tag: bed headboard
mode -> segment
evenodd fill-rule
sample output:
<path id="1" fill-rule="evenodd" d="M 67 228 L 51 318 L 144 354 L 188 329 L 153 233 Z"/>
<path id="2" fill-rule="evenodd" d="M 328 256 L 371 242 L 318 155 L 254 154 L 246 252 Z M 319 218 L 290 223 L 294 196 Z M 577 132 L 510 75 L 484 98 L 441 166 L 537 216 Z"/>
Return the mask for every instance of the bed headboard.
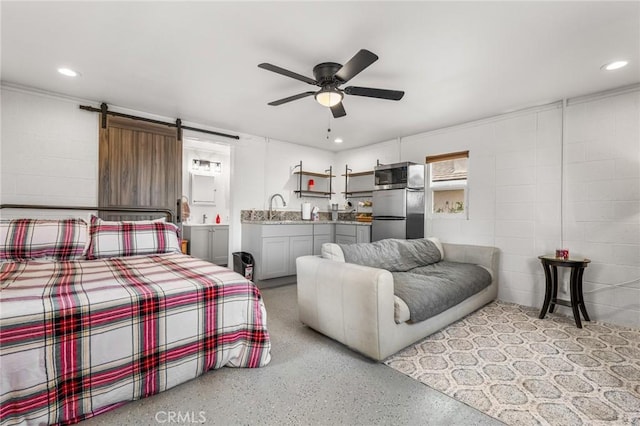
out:
<path id="1" fill-rule="evenodd" d="M 16 204 L 0 204 L 0 214 L 0 218 L 9 218 L 24 217 L 24 210 L 32 210 L 39 211 L 35 215 L 39 217 L 53 217 L 60 218 L 73 216 L 77 217 L 79 212 L 93 212 L 105 220 L 130 220 L 153 219 L 164 217 L 169 222 L 176 222 L 173 212 L 169 209 L 164 208 L 142 207 L 103 207 L 69 206 L 38 205 Z M 47 214 L 41 211 L 56 211 L 60 212 L 64 211 L 67 213 Z"/>

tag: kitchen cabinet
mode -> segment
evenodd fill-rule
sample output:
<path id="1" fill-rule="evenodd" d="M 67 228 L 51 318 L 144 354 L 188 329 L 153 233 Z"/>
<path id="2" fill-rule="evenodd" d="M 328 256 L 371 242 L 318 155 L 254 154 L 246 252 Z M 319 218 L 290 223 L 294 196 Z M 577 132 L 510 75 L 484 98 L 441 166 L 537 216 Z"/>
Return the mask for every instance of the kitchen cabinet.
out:
<path id="1" fill-rule="evenodd" d="M 183 237 L 189 241 L 189 254 L 195 257 L 220 265 L 228 265 L 228 252 L 229 230 L 228 225 L 201 225 L 193 226 L 185 225 L 183 228 Z"/>
<path id="2" fill-rule="evenodd" d="M 329 198 L 329 200 L 334 193 L 332 191 L 332 178 L 335 177 L 332 173 L 332 167 L 330 167 L 322 173 L 303 170 L 302 161 L 293 168 L 295 169 L 294 174 L 298 175 L 297 189 L 293 192 L 300 198 L 303 197 L 312 197 Z M 311 180 L 314 182 L 313 187 L 310 186 Z M 316 184 L 315 179 L 321 180 Z"/>
<path id="3" fill-rule="evenodd" d="M 256 278 L 265 279 L 290 275 L 291 266 L 290 251 L 290 237 L 266 237 L 262 239 L 261 252 L 253 254 L 256 265 L 254 265 L 254 272 Z"/>
<path id="4" fill-rule="evenodd" d="M 313 224 L 263 224 L 243 223 L 242 228 L 242 250 L 251 253 L 254 258 L 254 278 L 262 280 L 292 275 L 296 274 L 295 258 L 313 253 Z"/>
<path id="5" fill-rule="evenodd" d="M 371 242 L 371 226 L 367 225 L 355 225 L 356 227 L 356 237 L 357 243 L 367 243 Z"/>
<path id="6" fill-rule="evenodd" d="M 334 242 L 335 226 L 334 224 L 314 224 L 313 227 L 314 234 L 313 235 L 313 255 L 320 255 L 321 253 L 322 244 L 327 243 Z"/>
<path id="7" fill-rule="evenodd" d="M 339 244 L 344 244 L 363 243 L 370 242 L 370 225 L 346 224 L 336 224 L 335 241 Z"/>

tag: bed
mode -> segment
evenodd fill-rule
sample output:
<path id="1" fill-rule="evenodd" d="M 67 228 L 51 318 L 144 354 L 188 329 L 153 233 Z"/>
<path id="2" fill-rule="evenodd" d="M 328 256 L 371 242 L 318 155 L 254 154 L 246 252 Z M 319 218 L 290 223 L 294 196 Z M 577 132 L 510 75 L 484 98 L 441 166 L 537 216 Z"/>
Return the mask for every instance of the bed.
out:
<path id="1" fill-rule="evenodd" d="M 70 424 L 94 416 L 130 401 L 156 394 L 214 369 L 224 367 L 262 367 L 270 362 L 270 341 L 266 323 L 266 312 L 260 292 L 252 282 L 231 270 L 181 253 L 178 226 L 164 221 L 104 221 L 92 215 L 90 221 L 75 219 L 54 220 L 30 219 L 0 220 L 0 377 L 1 381 L 0 420 L 1 425 L 26 424 Z"/>

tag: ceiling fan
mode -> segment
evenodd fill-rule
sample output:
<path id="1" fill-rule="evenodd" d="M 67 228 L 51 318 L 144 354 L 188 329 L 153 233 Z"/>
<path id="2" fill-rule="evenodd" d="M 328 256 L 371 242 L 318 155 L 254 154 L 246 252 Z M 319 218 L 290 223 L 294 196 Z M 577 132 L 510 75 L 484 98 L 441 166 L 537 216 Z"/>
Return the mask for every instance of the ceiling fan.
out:
<path id="1" fill-rule="evenodd" d="M 369 66 L 378 59 L 377 55 L 365 49 L 361 49 L 344 65 L 332 62 L 324 62 L 317 65 L 313 68 L 314 79 L 305 76 L 268 63 L 260 63 L 258 67 L 320 87 L 320 91 L 308 91 L 271 102 L 267 105 L 276 106 L 313 95 L 318 103 L 331 109 L 334 119 L 345 116 L 346 112 L 342 103 L 345 94 L 391 100 L 399 100 L 405 95 L 403 91 L 381 89 L 365 87 L 349 86 L 342 89 L 338 87 L 347 82 Z"/>

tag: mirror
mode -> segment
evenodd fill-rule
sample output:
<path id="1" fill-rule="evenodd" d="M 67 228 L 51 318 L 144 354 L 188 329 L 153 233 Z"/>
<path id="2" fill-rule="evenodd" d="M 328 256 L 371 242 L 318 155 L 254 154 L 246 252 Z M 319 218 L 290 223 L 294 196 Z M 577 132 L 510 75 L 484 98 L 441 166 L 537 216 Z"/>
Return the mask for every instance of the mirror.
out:
<path id="1" fill-rule="evenodd" d="M 215 184 L 215 177 L 210 175 L 202 175 L 191 173 L 191 200 L 194 205 L 215 205 L 215 195 L 216 191 Z"/>

